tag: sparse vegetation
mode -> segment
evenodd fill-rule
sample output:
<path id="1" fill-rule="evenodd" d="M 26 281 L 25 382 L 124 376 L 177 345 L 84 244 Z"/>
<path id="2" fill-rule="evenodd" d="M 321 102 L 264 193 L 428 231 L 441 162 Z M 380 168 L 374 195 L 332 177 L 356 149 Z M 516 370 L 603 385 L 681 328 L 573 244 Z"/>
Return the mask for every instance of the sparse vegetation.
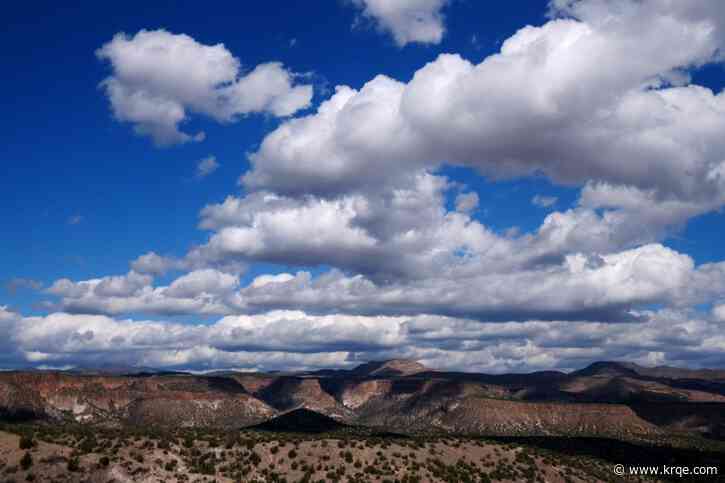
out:
<path id="1" fill-rule="evenodd" d="M 67 472 L 86 473 L 116 466 L 133 478 L 146 474 L 165 482 L 172 476 L 179 482 L 210 481 L 226 478 L 235 481 L 313 482 L 328 481 L 415 483 L 424 481 L 487 482 L 506 480 L 538 482 L 608 481 L 611 461 L 623 459 L 649 461 L 676 453 L 678 460 L 687 461 L 703 453 L 701 449 L 638 445 L 593 439 L 547 438 L 482 438 L 447 435 L 380 436 L 372 432 L 355 434 L 349 430 L 337 433 L 314 435 L 245 430 L 234 433 L 239 442 L 229 445 L 231 437 L 220 430 L 180 429 L 168 435 L 169 448 L 160 449 L 152 432 L 97 429 L 95 452 L 84 453 L 80 450 L 88 436 L 82 426 L 48 427 L 33 426 L 36 437 L 33 453 L 26 449 L 17 468 L 1 468 L 5 476 L 33 468 L 33 478 L 43 482 L 43 468 L 50 463 L 32 454 L 43 454 L 43 445 L 50 444 L 49 439 L 67 442 L 74 452 L 65 461 Z M 725 454 L 725 445 L 711 441 L 711 454 Z M 17 432 L 28 431 L 28 426 L 17 426 Z M 194 445 L 178 444 L 185 441 L 193 441 Z"/>
<path id="2" fill-rule="evenodd" d="M 80 462 L 78 457 L 74 456 L 69 459 L 67 463 L 67 470 L 71 472 L 76 472 L 80 470 Z"/>
<path id="3" fill-rule="evenodd" d="M 36 443 L 32 436 L 27 435 L 23 435 L 20 437 L 19 444 L 19 448 L 22 450 L 26 450 L 30 449 L 34 447 Z"/>
<path id="4" fill-rule="evenodd" d="M 406 390 L 371 399 L 355 413 L 338 404 L 316 411 L 300 408 L 292 410 L 274 409 L 283 415 L 249 427 L 249 420 L 236 420 L 239 408 L 208 403 L 199 395 L 210 390 L 208 380 L 191 377 L 160 377 L 152 383 L 164 390 L 187 391 L 180 400 L 199 398 L 195 406 L 164 399 L 163 403 L 134 406 L 138 423 L 130 424 L 120 418 L 108 416 L 98 424 L 79 424 L 71 413 L 59 419 L 0 423 L 0 432 L 8 442 L 4 447 L 14 456 L 0 463 L 0 480 L 61 481 L 69 474 L 72 481 L 108 481 L 111 470 L 131 480 L 201 482 L 221 480 L 267 482 L 369 482 L 414 483 L 426 481 L 485 482 L 505 480 L 532 482 L 547 481 L 560 483 L 608 480 L 612 463 L 655 464 L 660 461 L 676 461 L 680 464 L 699 464 L 703 458 L 722 461 L 725 454 L 725 443 L 690 433 L 656 431 L 651 423 L 641 423 L 641 432 L 628 429 L 641 422 L 634 410 L 656 414 L 649 406 L 593 405 L 517 401 L 485 385 L 447 383 L 437 392 L 436 381 L 400 380 Z M 304 386 L 313 391 L 305 401 L 319 402 L 326 399 L 318 382 Z M 532 430 L 539 424 L 550 434 L 559 429 L 566 437 L 542 437 Z M 168 415 L 158 416 L 166 404 L 174 415 L 176 425 L 165 425 Z M 189 406 L 212 407 L 207 414 L 190 410 Z M 702 406 L 716 419 L 718 406 Z M 471 432 L 500 435 L 485 438 Z M 84 394 L 102 394 L 103 390 L 95 389 Z M 423 382 L 434 389 L 424 393 Z M 459 397 L 461 386 L 467 391 L 465 397 Z M 240 390 L 238 397 L 243 400 L 248 394 Z M 324 388 L 337 396 L 339 389 Z M 390 432 L 390 424 L 402 432 Z M 585 415 L 581 408 L 594 408 Z M 293 403 L 283 400 L 278 407 Z M 144 424 L 149 419 L 160 424 Z M 215 381 L 219 385 L 234 383 Z"/>
<path id="5" fill-rule="evenodd" d="M 26 452 L 19 462 L 21 468 L 25 471 L 27 471 L 33 464 L 33 459 L 30 453 Z"/>

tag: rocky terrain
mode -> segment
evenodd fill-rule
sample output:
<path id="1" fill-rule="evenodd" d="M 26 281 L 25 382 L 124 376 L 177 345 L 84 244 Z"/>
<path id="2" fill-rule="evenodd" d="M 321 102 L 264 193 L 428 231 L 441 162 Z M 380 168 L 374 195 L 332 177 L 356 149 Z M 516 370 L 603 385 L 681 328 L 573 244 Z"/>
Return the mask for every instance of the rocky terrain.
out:
<path id="1" fill-rule="evenodd" d="M 290 411 L 303 407 L 347 424 L 408 433 L 446 433 L 509 436 L 563 435 L 600 436 L 629 439 L 645 436 L 655 438 L 673 434 L 720 438 L 725 437 L 725 371 L 691 370 L 661 367 L 647 368 L 628 363 L 600 362 L 569 374 L 553 371 L 525 374 L 493 375 L 434 371 L 413 360 L 368 362 L 350 370 L 328 370 L 312 372 L 256 374 L 227 372 L 207 375 L 144 372 L 124 374 L 92 374 L 34 371 L 0 373 L 0 416 L 7 421 L 40 421 L 77 423 L 107 427 L 126 426 L 240 428 L 253 426 Z"/>
<path id="2" fill-rule="evenodd" d="M 388 438 L 358 436 L 335 433 L 317 436 L 279 436 L 263 432 L 245 431 L 223 439 L 214 433 L 179 433 L 160 435 L 136 435 L 114 432 L 103 432 L 91 435 L 70 430 L 63 432 L 36 431 L 32 434 L 14 434 L 0 430 L 0 476 L 7 481 L 80 482 L 100 483 L 115 482 L 229 482 L 246 481 L 269 482 L 298 481 L 304 482 L 337 481 L 367 482 L 398 481 L 408 483 L 426 481 L 490 481 L 572 483 L 609 481 L 611 473 L 610 463 L 585 455 L 559 453 L 520 443 L 458 438 Z"/>
<path id="3" fill-rule="evenodd" d="M 569 482 L 612 481 L 613 463 L 658 464 L 664 461 L 681 464 L 710 464 L 725 469 L 725 381 L 722 371 L 651 368 L 615 362 L 600 362 L 569 374 L 554 371 L 498 375 L 434 371 L 412 360 L 369 362 L 349 370 L 259 374 L 224 372 L 203 375 L 158 372 L 151 369 L 104 372 L 17 371 L 0 373 L 0 481 L 156 482 L 161 481 L 368 481 L 385 482 L 456 481 Z"/>

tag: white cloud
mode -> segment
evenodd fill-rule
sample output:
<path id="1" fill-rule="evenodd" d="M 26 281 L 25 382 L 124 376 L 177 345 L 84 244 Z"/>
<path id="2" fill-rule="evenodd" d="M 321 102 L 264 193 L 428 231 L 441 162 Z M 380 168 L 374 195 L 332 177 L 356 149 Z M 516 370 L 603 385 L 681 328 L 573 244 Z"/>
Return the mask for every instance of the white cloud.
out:
<path id="1" fill-rule="evenodd" d="M 473 192 L 469 192 L 467 193 L 461 193 L 457 195 L 455 202 L 456 211 L 463 213 L 470 213 L 474 211 L 478 208 L 479 204 L 479 198 L 477 193 Z"/>
<path id="2" fill-rule="evenodd" d="M 123 276 L 113 276 L 76 282 L 65 279 L 56 280 L 46 292 L 61 298 L 57 306 L 65 312 L 88 314 L 122 314 L 143 313 L 169 315 L 174 314 L 213 314 L 222 315 L 232 312 L 223 299 L 238 286 L 239 280 L 238 276 L 208 268 L 193 271 L 179 277 L 168 286 L 152 287 L 153 277 L 132 271 Z"/>
<path id="3" fill-rule="evenodd" d="M 325 264 L 370 275 L 379 280 L 392 280 L 402 278 L 417 278 L 448 273 L 466 261 L 460 254 L 480 255 L 488 261 L 490 271 L 517 261 L 506 258 L 514 252 L 510 241 L 502 239 L 464 213 L 445 211 L 445 193 L 450 186 L 445 178 L 420 172 L 408 180 L 408 184 L 370 196 L 360 193 L 327 199 L 310 196 L 299 198 L 263 192 L 255 192 L 243 198 L 229 197 L 221 204 L 208 206 L 202 210 L 201 227 L 214 231 L 208 243 L 192 251 L 195 258 L 213 261 L 236 259 L 247 261 L 265 261 L 302 266 Z"/>
<path id="4" fill-rule="evenodd" d="M 235 289 L 239 283 L 239 279 L 237 276 L 221 272 L 211 269 L 203 269 L 190 272 L 180 277 L 173 281 L 166 292 L 169 296 L 179 298 L 187 298 L 207 294 L 221 294 L 228 293 Z"/>
<path id="5" fill-rule="evenodd" d="M 32 318 L 0 311 L 0 320 L 25 359 L 55 365 L 92 361 L 100 355 L 157 366 L 286 368 L 295 366 L 346 365 L 359 358 L 415 357 L 438 367 L 496 371 L 578 367 L 594 359 L 621 359 L 675 364 L 718 365 L 725 363 L 725 340 L 721 334 L 725 262 L 696 265 L 691 258 L 659 243 L 693 217 L 725 205 L 725 95 L 690 83 L 688 68 L 722 60 L 724 9 L 710 2 L 637 2 L 626 0 L 560 1 L 551 3 L 551 20 L 539 27 L 525 27 L 503 43 L 501 51 L 475 65 L 456 55 L 442 55 L 419 70 L 407 84 L 380 74 L 358 90 L 342 85 L 310 115 L 285 121 L 249 156 L 253 168 L 241 178 L 243 193 L 202 209 L 199 227 L 210 232 L 207 241 L 178 259 L 150 252 L 133 261 L 129 274 L 81 281 L 57 280 L 48 290 L 64 313 Z M 141 96 L 172 91 L 170 107 L 181 106 L 181 117 L 134 117 L 140 128 L 186 136 L 177 129 L 188 110 L 226 121 L 243 112 L 262 110 L 283 115 L 299 103 L 295 95 L 244 99 L 237 94 L 275 85 L 275 68 L 256 70 L 242 79 L 237 61 L 222 46 L 204 47 L 187 37 L 147 32 L 167 39 L 202 64 L 190 79 L 179 80 L 178 65 L 163 58 L 148 68 L 146 56 L 114 67 L 124 89 L 146 89 Z M 493 230 L 471 216 L 481 202 L 476 194 L 437 172 L 443 162 L 472 168 L 491 179 L 543 174 L 555 183 L 581 186 L 579 202 L 569 210 L 549 212 L 535 230 Z M 108 315 L 141 313 L 225 316 L 210 326 L 111 319 Z M 295 273 L 260 274 L 244 287 L 239 278 L 246 265 L 257 261 L 301 268 Z M 152 276 L 172 271 L 185 272 L 167 285 L 154 286 Z M 551 208 L 557 201 L 539 195 L 532 202 Z M 710 314 L 694 308 L 701 304 L 713 304 Z M 141 33 L 118 41 L 134 44 Z M 217 105 L 220 89 L 229 97 Z"/>
<path id="6" fill-rule="evenodd" d="M 725 145 L 720 134 L 725 127 L 725 96 L 689 83 L 682 69 L 717 60 L 722 43 L 722 17 L 704 14 L 717 7 L 702 3 L 695 11 L 678 8 L 669 13 L 651 2 L 621 2 L 603 22 L 594 9 L 568 12 L 575 17 L 551 20 L 541 27 L 526 27 L 504 42 L 500 52 L 475 65 L 455 55 L 443 55 L 419 70 L 407 84 L 379 75 L 357 90 L 342 85 L 314 114 L 288 121 L 267 136 L 250 158 L 253 168 L 240 179 L 249 194 L 203 210 L 201 227 L 213 230 L 209 243 L 196 251 L 198 258 L 260 260 L 300 266 L 331 265 L 363 276 L 348 278 L 357 289 L 352 294 L 337 285 L 310 291 L 302 306 L 331 311 L 377 310 L 381 313 L 426 311 L 505 317 L 512 306 L 519 307 L 516 317 L 625 317 L 629 308 L 651 302 L 680 304 L 705 297 L 675 283 L 667 289 L 639 291 L 651 282 L 639 281 L 640 274 L 655 273 L 672 252 L 650 249 L 693 217 L 720 208 L 725 202 Z M 563 212 L 551 212 L 535 232 L 500 236 L 467 215 L 467 206 L 460 197 L 457 213 L 445 210 L 446 180 L 429 174 L 443 161 L 472 167 L 494 179 L 543 173 L 556 183 L 583 185 L 578 206 Z M 588 264 L 606 260 L 620 266 L 637 250 L 657 255 L 631 268 L 574 273 L 568 263 L 582 258 Z M 292 229 L 292 222 L 306 210 L 325 221 L 316 236 Z M 683 270 L 693 277 L 718 281 L 720 276 L 705 266 Z M 639 282 L 632 287 L 614 275 L 626 272 Z M 618 296 L 614 280 L 632 290 Z M 675 266 L 689 267 L 679 255 L 674 253 Z M 553 206 L 553 200 L 538 196 L 536 203 Z M 522 300 L 495 290 L 527 294 Z M 427 179 L 432 189 L 422 189 L 420 179 Z M 435 308 L 419 300 L 441 301 Z M 571 299 L 561 287 L 571 287 Z"/>
<path id="7" fill-rule="evenodd" d="M 139 257 L 130 263 L 133 270 L 139 273 L 145 273 L 153 275 L 162 275 L 171 270 L 180 270 L 186 268 L 186 264 L 182 261 L 169 257 L 159 255 L 154 252 L 149 252 Z"/>
<path id="8" fill-rule="evenodd" d="M 553 196 L 536 195 L 531 199 L 532 204 L 543 208 L 547 208 L 551 207 L 557 203 L 558 198 Z"/>
<path id="9" fill-rule="evenodd" d="M 76 214 L 68 218 L 67 223 L 70 225 L 75 225 L 79 224 L 83 221 L 83 217 L 80 215 Z"/>
<path id="10" fill-rule="evenodd" d="M 716 305 L 713 309 L 713 314 L 716 320 L 723 322 L 725 322 L 725 304 L 721 305 Z"/>
<path id="11" fill-rule="evenodd" d="M 180 258 L 169 256 L 162 256 L 152 251 L 138 257 L 130 263 L 132 270 L 138 273 L 153 275 L 163 275 L 169 272 L 173 272 L 211 268 L 239 275 L 243 273 L 247 268 L 245 264 L 237 260 L 223 260 L 215 261 L 208 258 L 203 258 L 200 253 L 190 252 L 186 257 Z"/>
<path id="12" fill-rule="evenodd" d="M 725 144 L 720 133 L 725 129 L 725 96 L 691 83 L 681 73 L 690 67 L 719 60 L 723 46 L 723 23 L 716 4 L 697 3 L 699 7 L 664 9 L 658 2 L 620 2 L 628 8 L 614 9 L 602 19 L 584 8 L 577 18 L 554 19 L 539 27 L 525 27 L 504 42 L 500 52 L 475 65 L 457 55 L 444 54 L 417 71 L 410 82 L 403 83 L 379 74 L 358 90 L 342 85 L 314 114 L 286 122 L 265 138 L 258 150 L 249 156 L 254 168 L 242 178 L 245 187 L 289 194 L 311 193 L 323 196 L 354 190 L 384 189 L 418 169 L 435 168 L 442 162 L 469 166 L 494 179 L 542 173 L 557 183 L 582 185 L 592 180 L 652 192 L 659 201 L 686 201 L 699 205 L 723 204 Z"/>
<path id="13" fill-rule="evenodd" d="M 650 245 L 616 254 L 600 256 L 568 255 L 562 265 L 543 266 L 511 272 L 484 272 L 454 275 L 449 273 L 414 281 L 383 284 L 376 283 L 360 275 L 348 277 L 339 272 L 332 272 L 313 279 L 308 272 L 299 272 L 294 278 L 258 286 L 251 285 L 241 290 L 234 304 L 242 311 L 259 311 L 289 308 L 329 313 L 398 314 L 446 314 L 485 320 L 580 320 L 625 321 L 634 318 L 633 308 L 653 303 L 666 304 L 692 302 L 693 297 L 709 297 L 705 292 L 686 292 L 693 286 L 706 287 L 707 276 L 694 267 L 691 259 L 659 245 Z"/>
<path id="14" fill-rule="evenodd" d="M 289 281 L 294 279 L 293 275 L 286 273 L 274 274 L 276 275 L 267 274 L 258 276 L 254 279 L 250 285 L 250 287 L 257 288 L 261 287 L 270 283 L 281 283 Z"/>
<path id="15" fill-rule="evenodd" d="M 261 64 L 249 72 L 242 72 L 240 61 L 221 44 L 205 45 L 184 34 L 173 34 L 163 30 L 141 30 L 132 37 L 121 33 L 96 51 L 98 58 L 109 61 L 114 73 L 101 83 L 109 98 L 114 115 L 118 120 L 132 123 L 139 134 L 150 136 L 158 146 L 203 140 L 204 133 L 189 134 L 180 130 L 178 126 L 189 118 L 189 113 L 201 114 L 222 122 L 232 122 L 249 113 L 267 113 L 277 116 L 287 116 L 310 105 L 313 93 L 311 85 L 295 85 L 295 75 L 276 62 Z"/>
<path id="16" fill-rule="evenodd" d="M 486 323 L 465 319 L 425 315 L 412 317 L 317 316 L 298 311 L 278 311 L 256 315 L 225 317 L 209 325 L 114 319 L 109 317 L 56 313 L 41 317 L 22 317 L 12 313 L 6 323 L 0 308 L 0 323 L 5 323 L 8 340 L 17 350 L 0 356 L 6 364 L 67 366 L 116 364 L 195 369 L 240 368 L 268 370 L 313 367 L 349 367 L 358 361 L 391 357 L 410 357 L 420 359 L 435 368 L 497 372 L 560 368 L 565 369 L 578 368 L 596 359 L 655 360 L 661 363 L 685 365 L 722 365 L 725 345 L 720 323 L 684 312 L 664 311 L 642 313 L 641 322 L 625 324 L 542 321 Z"/>
<path id="17" fill-rule="evenodd" d="M 212 269 L 197 270 L 181 276 L 167 286 L 150 286 L 150 279 L 136 274 L 77 282 L 62 279 L 54 283 L 48 292 L 60 297 L 59 308 L 72 313 L 127 314 L 241 314 L 290 309 L 332 314 L 401 315 L 437 314 L 473 318 L 483 321 L 514 320 L 566 320 L 625 321 L 635 319 L 638 308 L 654 304 L 673 307 L 686 307 L 714 300 L 725 287 L 725 264 L 695 265 L 690 257 L 656 244 L 608 254 L 571 253 L 547 260 L 527 236 L 517 240 L 498 240 L 510 254 L 483 253 L 428 255 L 412 251 L 391 268 L 383 260 L 371 276 L 347 275 L 335 269 L 314 278 L 306 272 L 259 275 L 247 287 L 239 288 L 239 277 Z M 352 250 L 346 263 L 352 266 L 361 266 Z M 403 273 L 407 269 L 411 272 L 396 278 L 385 278 L 384 273 Z M 370 260 L 381 258 L 371 251 Z"/>
<path id="18" fill-rule="evenodd" d="M 442 41 L 445 32 L 444 17 L 442 13 L 443 8 L 448 4 L 448 0 L 352 0 L 353 4 L 362 10 L 362 15 L 375 21 L 380 30 L 390 33 L 398 46 L 402 47 L 409 43 L 438 44 Z"/>
<path id="19" fill-rule="evenodd" d="M 73 297 L 80 297 L 91 293 L 103 297 L 124 297 L 132 295 L 144 288 L 150 285 L 153 279 L 151 276 L 140 274 L 131 270 L 128 274 L 121 276 L 111 276 L 78 282 L 73 282 L 67 279 L 60 279 L 53 283 L 47 290 L 47 292 L 58 296 Z"/>
<path id="20" fill-rule="evenodd" d="M 219 164 L 217 161 L 215 156 L 209 156 L 199 161 L 197 165 L 196 174 L 197 178 L 203 178 L 209 175 L 215 171 L 219 168 Z"/>

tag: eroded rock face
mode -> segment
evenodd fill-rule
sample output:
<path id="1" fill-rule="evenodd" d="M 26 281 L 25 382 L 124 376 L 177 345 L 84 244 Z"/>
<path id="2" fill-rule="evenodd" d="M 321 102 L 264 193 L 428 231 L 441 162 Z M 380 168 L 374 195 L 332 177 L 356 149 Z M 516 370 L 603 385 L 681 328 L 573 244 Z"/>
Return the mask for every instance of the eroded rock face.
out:
<path id="1" fill-rule="evenodd" d="M 273 407 L 282 412 L 300 408 L 308 409 L 339 419 L 349 419 L 354 415 L 329 392 L 322 387 L 320 379 L 307 377 L 280 377 L 273 383 L 258 391 L 255 395 Z"/>
<path id="2" fill-rule="evenodd" d="M 13 420 L 18 419 L 32 419 L 44 417 L 45 413 L 44 403 L 37 393 L 30 388 L 13 383 L 0 380 L 0 417 Z"/>
<path id="3" fill-rule="evenodd" d="M 640 418 L 633 410 L 626 406 L 613 404 L 586 404 L 538 403 L 500 400 L 472 397 L 450 405 L 431 417 L 436 425 L 451 431 L 473 431 L 487 434 L 502 435 L 593 435 L 620 438 L 626 438 L 636 435 L 654 435 L 662 432 L 656 426 Z"/>
<path id="4" fill-rule="evenodd" d="M 0 372 L 0 417 L 7 419 L 44 419 L 116 426 L 125 425 L 237 428 L 254 425 L 294 410 L 311 410 L 342 423 L 380 427 L 398 431 L 440 431 L 505 435 L 597 435 L 614 437 L 665 432 L 684 432 L 717 435 L 725 434 L 725 384 L 715 379 L 678 379 L 654 377 L 651 372 L 629 365 L 601 364 L 570 374 L 551 372 L 527 374 L 491 375 L 431 371 L 412 361 L 395 360 L 364 364 L 352 370 L 321 371 L 317 373 L 193 375 L 189 374 L 131 375 L 122 376 L 73 374 L 56 372 Z"/>
<path id="5" fill-rule="evenodd" d="M 372 400 L 385 397 L 390 394 L 392 387 L 392 381 L 388 380 L 370 380 L 347 384 L 342 391 L 340 396 L 342 404 L 346 407 L 355 410 L 359 408 Z"/>
<path id="6" fill-rule="evenodd" d="M 243 387 L 229 379 L 188 376 L 164 376 L 142 377 L 109 376 L 105 377 L 60 374 L 56 373 L 9 373 L 0 375 L 0 409 L 10 414 L 32 411 L 33 417 L 97 424 L 112 425 L 129 424 L 195 426 L 224 426 L 239 427 L 260 422 L 276 414 L 275 410 L 263 402 L 246 393 Z"/>
<path id="7" fill-rule="evenodd" d="M 151 425 L 181 427 L 216 427 L 237 428 L 257 424 L 274 416 L 276 411 L 261 401 L 249 395 L 230 395 L 222 393 L 209 393 L 202 396 L 196 395 L 190 398 L 188 394 L 173 392 L 163 392 L 134 400 L 129 406 L 126 421 L 131 424 L 138 425 Z"/>

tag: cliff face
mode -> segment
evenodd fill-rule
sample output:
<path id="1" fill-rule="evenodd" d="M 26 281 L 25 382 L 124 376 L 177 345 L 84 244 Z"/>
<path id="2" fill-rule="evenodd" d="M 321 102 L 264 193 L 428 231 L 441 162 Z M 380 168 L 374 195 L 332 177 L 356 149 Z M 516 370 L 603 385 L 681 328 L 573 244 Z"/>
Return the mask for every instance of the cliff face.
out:
<path id="1" fill-rule="evenodd" d="M 237 426 L 256 423 L 274 415 L 276 411 L 263 402 L 247 394 L 243 387 L 230 379 L 187 376 L 160 376 L 142 377 L 120 376 L 89 376 L 54 373 L 0 373 L 0 410 L 10 415 L 108 425 L 131 424 L 147 424 L 191 426 L 203 425 L 222 426 L 232 423 Z"/>
<path id="2" fill-rule="evenodd" d="M 556 435 L 578 434 L 618 436 L 667 432 L 694 432 L 714 435 L 725 434 L 725 423 L 719 414 L 725 414 L 725 384 L 711 377 L 706 380 L 659 378 L 629 365 L 598 364 L 572 374 L 546 373 L 489 376 L 484 374 L 434 372 L 413 361 L 394 360 L 366 363 L 354 369 L 293 374 L 225 374 L 210 376 L 182 374 L 119 376 L 74 374 L 55 372 L 0 372 L 0 419 L 40 418 L 91 424 L 237 428 L 258 424 L 290 411 L 305 409 L 326 415 L 342 423 L 382 427 L 399 431 L 431 431 L 468 432 L 502 435 Z"/>

